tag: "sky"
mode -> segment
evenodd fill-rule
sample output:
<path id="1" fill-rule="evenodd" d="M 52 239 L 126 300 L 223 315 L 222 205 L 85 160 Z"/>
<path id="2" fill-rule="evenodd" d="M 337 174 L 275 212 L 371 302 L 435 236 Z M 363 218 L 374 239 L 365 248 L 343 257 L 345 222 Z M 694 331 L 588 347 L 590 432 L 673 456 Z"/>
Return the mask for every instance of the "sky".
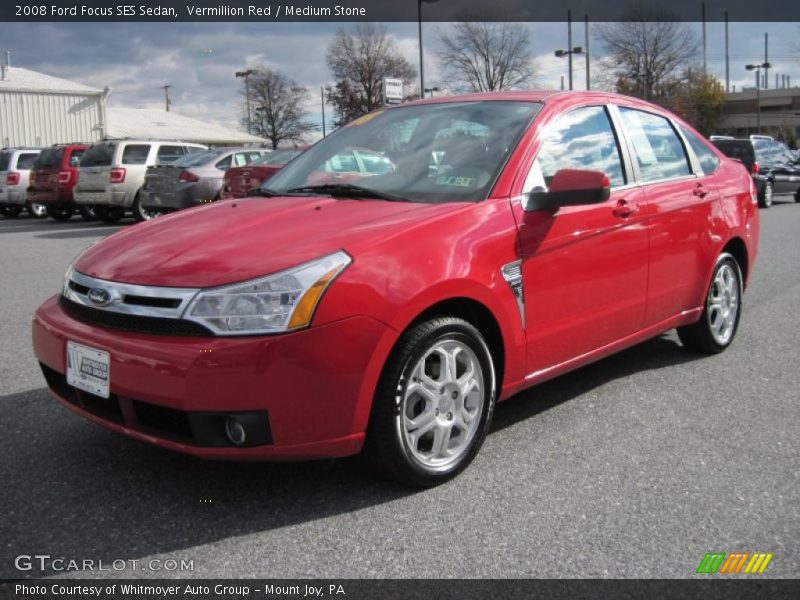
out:
<path id="1" fill-rule="evenodd" d="M 234 72 L 259 64 L 282 70 L 311 91 L 308 106 L 309 120 L 318 123 L 321 119 L 319 87 L 334 82 L 325 63 L 326 49 L 337 29 L 348 24 L 320 23 L 181 23 L 0 23 L 0 50 L 12 50 L 12 64 L 101 88 L 111 87 L 110 106 L 164 108 L 163 84 L 171 84 L 172 110 L 181 114 L 237 127 L 242 116 L 241 79 L 235 79 Z M 745 64 L 764 60 L 764 32 L 769 33 L 771 71 L 769 87 L 774 87 L 774 73 L 790 75 L 794 87 L 800 85 L 800 23 L 730 23 L 731 83 L 738 88 L 754 85 L 754 74 L 743 69 Z M 567 59 L 553 57 L 553 50 L 567 47 L 566 23 L 525 23 L 531 39 L 537 88 L 560 88 L 562 74 L 566 79 Z M 426 87 L 444 87 L 444 75 L 433 54 L 437 33 L 450 27 L 445 23 L 425 23 L 423 31 Z M 385 24 L 401 53 L 418 69 L 417 23 L 389 23 Z M 708 71 L 724 80 L 724 24 L 707 23 Z M 576 55 L 574 63 L 575 89 L 585 89 L 584 58 Z M 584 46 L 584 27 L 582 22 L 573 24 L 573 46 Z M 604 54 L 600 41 L 590 38 L 592 55 L 599 58 Z M 688 24 L 700 36 L 700 23 Z"/>

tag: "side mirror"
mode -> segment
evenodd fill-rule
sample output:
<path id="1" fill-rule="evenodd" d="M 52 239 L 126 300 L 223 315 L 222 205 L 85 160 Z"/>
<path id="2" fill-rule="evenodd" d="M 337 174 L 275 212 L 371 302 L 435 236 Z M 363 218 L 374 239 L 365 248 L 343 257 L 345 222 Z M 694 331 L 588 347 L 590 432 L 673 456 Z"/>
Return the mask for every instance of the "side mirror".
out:
<path id="1" fill-rule="evenodd" d="M 579 169 L 560 169 L 553 176 L 548 189 L 536 188 L 528 193 L 524 201 L 523 207 L 526 212 L 544 209 L 557 209 L 563 206 L 588 205 L 604 202 L 610 197 L 610 182 L 608 176 L 604 173 L 599 171 Z"/>

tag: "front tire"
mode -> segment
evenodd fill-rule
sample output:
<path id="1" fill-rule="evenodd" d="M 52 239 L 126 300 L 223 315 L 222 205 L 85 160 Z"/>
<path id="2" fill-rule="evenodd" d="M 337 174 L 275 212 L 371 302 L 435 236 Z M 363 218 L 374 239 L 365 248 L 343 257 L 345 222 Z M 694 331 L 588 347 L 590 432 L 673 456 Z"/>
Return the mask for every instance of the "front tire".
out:
<path id="1" fill-rule="evenodd" d="M 706 298 L 705 308 L 698 322 L 677 329 L 681 343 L 689 349 L 706 354 L 713 354 L 722 352 L 731 344 L 735 336 L 741 316 L 743 286 L 741 269 L 733 256 L 726 252 L 718 257 Z"/>
<path id="2" fill-rule="evenodd" d="M 486 342 L 480 332 L 468 322 L 455 317 L 440 317 L 416 325 L 403 334 L 387 361 L 374 399 L 365 448 L 365 458 L 384 475 L 414 487 L 427 487 L 437 485 L 454 477 L 470 463 L 480 448 L 490 427 L 497 394 L 494 365 Z"/>
<path id="3" fill-rule="evenodd" d="M 764 208 L 769 208 L 773 205 L 774 193 L 773 181 L 767 180 L 758 196 L 758 203 L 759 207 Z"/>

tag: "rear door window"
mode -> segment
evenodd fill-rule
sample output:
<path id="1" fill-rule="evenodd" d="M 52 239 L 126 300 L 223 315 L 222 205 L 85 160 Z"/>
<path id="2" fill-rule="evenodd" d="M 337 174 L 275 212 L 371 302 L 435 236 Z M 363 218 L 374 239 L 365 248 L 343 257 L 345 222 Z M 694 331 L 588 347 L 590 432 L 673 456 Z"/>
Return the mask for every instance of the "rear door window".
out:
<path id="1" fill-rule="evenodd" d="M 147 159 L 149 155 L 151 147 L 149 144 L 127 144 L 123 150 L 121 161 L 122 164 L 129 165 L 143 165 L 147 163 Z"/>
<path id="2" fill-rule="evenodd" d="M 628 135 L 631 140 L 635 157 L 638 162 L 641 179 L 646 182 L 656 181 L 691 175 L 692 171 L 682 143 L 669 121 L 664 117 L 634 109 L 622 107 L 620 109 Z"/>
<path id="3" fill-rule="evenodd" d="M 185 152 L 184 153 L 185 147 L 178 145 L 160 145 L 157 155 L 157 164 L 170 164 L 184 156 Z"/>
<path id="4" fill-rule="evenodd" d="M 32 153 L 25 152 L 19 154 L 16 168 L 20 170 L 30 170 L 39 154 L 38 152 Z"/>

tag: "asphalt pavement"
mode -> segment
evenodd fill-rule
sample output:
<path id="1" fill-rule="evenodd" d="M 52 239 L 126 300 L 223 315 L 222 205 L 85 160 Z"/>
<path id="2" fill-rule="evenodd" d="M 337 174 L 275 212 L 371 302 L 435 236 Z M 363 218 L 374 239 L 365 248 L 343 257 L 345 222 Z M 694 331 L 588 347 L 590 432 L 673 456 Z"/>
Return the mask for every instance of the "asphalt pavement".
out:
<path id="1" fill-rule="evenodd" d="M 216 463 L 183 456 L 126 439 L 80 419 L 49 398 L 30 347 L 30 318 L 36 305 L 59 290 L 68 263 L 85 247 L 118 228 L 87 223 L 0 219 L 0 577 L 36 577 L 60 573 L 15 570 L 15 557 L 36 554 L 126 567 L 83 576 L 152 577 L 170 574 L 149 569 L 151 559 L 192 561 L 193 570 L 179 574 L 196 577 L 322 578 L 369 577 L 692 577 L 705 552 L 761 551 L 775 554 L 764 576 L 799 577 L 800 565 L 800 203 L 780 202 L 762 212 L 762 241 L 736 341 L 722 356 L 704 357 L 684 351 L 673 332 L 515 396 L 498 407 L 493 430 L 473 464 L 457 479 L 432 490 L 414 491 L 370 477 L 354 459 L 305 463 Z"/>

